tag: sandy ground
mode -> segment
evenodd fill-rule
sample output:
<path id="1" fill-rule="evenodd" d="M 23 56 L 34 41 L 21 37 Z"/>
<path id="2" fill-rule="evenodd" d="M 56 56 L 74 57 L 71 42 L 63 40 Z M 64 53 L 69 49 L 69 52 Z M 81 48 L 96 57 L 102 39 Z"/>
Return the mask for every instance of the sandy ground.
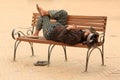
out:
<path id="1" fill-rule="evenodd" d="M 1 0 L 0 3 L 0 28 L 1 26 L 0 33 L 0 63 L 0 80 L 120 80 L 120 53 L 119 55 L 120 50 L 119 45 L 120 45 L 119 40 L 120 42 L 120 30 L 119 32 L 120 26 L 120 1 L 118 0 L 67 0 Z M 37 11 L 36 10 L 35 5 L 37 3 L 43 7 L 48 10 L 51 9 L 63 9 L 67 10 L 70 14 L 85 15 L 108 16 L 107 27 L 106 32 L 105 53 L 105 62 L 106 66 L 101 66 L 101 62 L 100 55 L 97 50 L 93 52 L 93 55 L 91 56 L 87 73 L 84 72 L 85 62 L 86 53 L 86 49 L 67 47 L 68 59 L 67 63 L 64 60 L 64 55 L 61 47 L 60 46 L 56 46 L 53 51 L 52 54 L 51 59 L 51 63 L 50 67 L 45 66 L 43 67 L 41 66 L 37 67 L 32 64 L 38 60 L 47 60 L 47 49 L 48 45 L 42 44 L 34 44 L 35 52 L 36 57 L 31 57 L 31 53 L 29 45 L 26 43 L 21 43 L 17 51 L 17 61 L 13 63 L 13 53 L 14 41 L 11 36 L 11 32 L 13 28 L 18 27 L 26 27 L 30 26 L 32 13 Z"/>

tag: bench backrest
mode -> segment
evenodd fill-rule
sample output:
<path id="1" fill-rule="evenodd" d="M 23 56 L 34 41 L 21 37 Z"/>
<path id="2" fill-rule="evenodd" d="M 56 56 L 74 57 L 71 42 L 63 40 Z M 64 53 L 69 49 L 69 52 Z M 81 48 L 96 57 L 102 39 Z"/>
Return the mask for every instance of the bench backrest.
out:
<path id="1" fill-rule="evenodd" d="M 87 16 L 73 15 L 68 15 L 67 24 L 73 24 L 81 26 L 81 29 L 86 29 L 88 27 L 92 27 L 97 31 L 101 31 L 105 33 L 106 25 L 107 17 L 105 16 Z M 32 26 L 35 27 L 37 23 L 38 17 L 40 16 L 39 13 L 33 13 L 32 22 Z"/>

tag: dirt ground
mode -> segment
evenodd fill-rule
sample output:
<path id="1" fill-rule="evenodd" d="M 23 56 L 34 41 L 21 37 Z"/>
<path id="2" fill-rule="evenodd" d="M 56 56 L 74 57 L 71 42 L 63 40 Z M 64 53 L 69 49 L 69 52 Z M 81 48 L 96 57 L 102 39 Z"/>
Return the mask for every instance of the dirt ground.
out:
<path id="1" fill-rule="evenodd" d="M 0 33 L 0 63 L 0 80 L 120 80 L 120 46 L 120 42 L 119 44 L 120 38 L 120 30 L 119 32 L 120 26 L 120 0 L 68 0 L 9 0 L 1 0 L 0 3 L 0 28 L 1 26 Z M 105 48 L 105 65 L 107 66 L 101 66 L 101 60 L 99 52 L 95 50 L 90 58 L 88 70 L 88 72 L 84 72 L 85 65 L 86 49 L 80 48 L 67 47 L 68 60 L 66 63 L 64 60 L 64 55 L 61 47 L 60 46 L 56 46 L 52 52 L 51 61 L 50 67 L 44 66 L 34 66 L 33 63 L 34 63 L 38 60 L 47 60 L 47 49 L 48 45 L 42 44 L 34 44 L 35 53 L 35 57 L 31 57 L 31 51 L 28 43 L 21 43 L 17 51 L 17 53 L 16 62 L 13 62 L 13 54 L 14 44 L 15 40 L 12 39 L 11 34 L 13 28 L 20 27 L 30 27 L 31 25 L 32 13 L 37 11 L 35 5 L 37 4 L 47 10 L 52 9 L 63 9 L 67 10 L 69 14 L 78 15 L 86 15 L 103 16 L 107 16 L 108 18 L 107 22 Z"/>

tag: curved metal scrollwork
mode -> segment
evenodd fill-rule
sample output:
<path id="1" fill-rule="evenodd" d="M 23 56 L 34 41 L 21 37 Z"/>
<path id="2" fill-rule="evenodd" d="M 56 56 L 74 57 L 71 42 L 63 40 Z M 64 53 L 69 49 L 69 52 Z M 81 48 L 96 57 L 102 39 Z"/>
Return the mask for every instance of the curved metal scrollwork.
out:
<path id="1" fill-rule="evenodd" d="M 104 43 L 105 39 L 104 41 L 105 37 L 105 33 L 103 33 L 99 34 L 99 36 L 98 41 L 102 43 Z"/>
<path id="2" fill-rule="evenodd" d="M 33 27 L 25 28 L 18 27 L 18 28 L 13 29 L 12 32 L 12 38 L 16 40 L 14 46 L 14 56 L 13 60 L 15 61 L 16 56 L 16 52 L 18 47 L 18 45 L 22 42 L 16 39 L 19 37 L 22 36 L 32 35 L 33 34 L 33 30 L 34 28 Z M 31 45 L 32 56 L 34 56 L 33 43 L 30 43 L 29 41 L 30 47 Z"/>
<path id="3" fill-rule="evenodd" d="M 24 36 L 33 34 L 33 27 L 28 28 L 23 28 L 19 27 L 12 30 L 12 38 L 15 39 L 21 36 Z M 22 31 L 25 29 L 25 32 Z M 26 30 L 27 29 L 27 32 Z"/>

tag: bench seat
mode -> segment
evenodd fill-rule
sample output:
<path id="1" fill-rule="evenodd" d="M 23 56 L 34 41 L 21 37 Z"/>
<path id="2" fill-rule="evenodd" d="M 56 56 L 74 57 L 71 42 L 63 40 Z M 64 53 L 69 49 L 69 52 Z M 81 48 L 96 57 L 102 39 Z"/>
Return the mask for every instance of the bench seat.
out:
<path id="1" fill-rule="evenodd" d="M 38 39 L 30 38 L 26 36 L 20 36 L 22 37 L 18 37 L 17 40 L 22 41 L 29 42 L 38 43 L 45 44 L 49 44 L 60 45 L 74 47 L 78 47 L 82 48 L 80 47 L 84 48 L 88 48 L 89 47 L 85 44 L 80 43 L 73 45 L 71 45 L 65 44 L 61 42 L 57 42 L 50 40 L 46 40 L 43 36 L 39 36 L 39 38 Z M 97 45 L 97 46 L 101 46 L 102 44 L 102 42 L 98 42 Z"/>

